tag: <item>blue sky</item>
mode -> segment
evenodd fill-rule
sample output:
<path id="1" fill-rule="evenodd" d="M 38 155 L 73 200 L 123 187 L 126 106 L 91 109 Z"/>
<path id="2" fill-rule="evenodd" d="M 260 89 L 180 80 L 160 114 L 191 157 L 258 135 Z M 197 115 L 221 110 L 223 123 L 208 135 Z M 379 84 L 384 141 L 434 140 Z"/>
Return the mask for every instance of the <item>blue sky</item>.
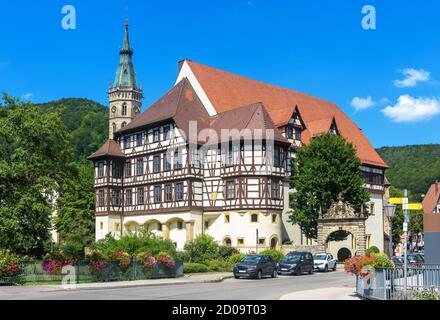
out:
<path id="1" fill-rule="evenodd" d="M 2 41 L 0 52 L 0 90 L 34 102 L 42 102 L 67 97 L 83 97 L 107 104 L 107 87 L 113 80 L 118 60 L 118 51 L 122 42 L 125 7 L 129 7 L 131 43 L 135 51 L 134 61 L 138 80 L 144 82 L 144 108 L 151 104 L 172 86 L 176 78 L 178 60 L 186 58 L 266 82 L 312 94 L 337 103 L 362 129 L 375 147 L 425 143 L 440 143 L 440 18 L 440 1 L 374 1 L 342 0 L 324 1 L 302 0 L 270 1 L 266 0 L 180 1 L 134 1 L 74 0 L 66 1 L 42 0 L 38 1 L 3 1 L 0 13 L 0 34 Z M 73 5 L 77 12 L 77 30 L 63 30 L 61 8 L 67 4 Z M 376 30 L 364 30 L 361 25 L 363 5 L 375 5 L 376 15 Z"/>

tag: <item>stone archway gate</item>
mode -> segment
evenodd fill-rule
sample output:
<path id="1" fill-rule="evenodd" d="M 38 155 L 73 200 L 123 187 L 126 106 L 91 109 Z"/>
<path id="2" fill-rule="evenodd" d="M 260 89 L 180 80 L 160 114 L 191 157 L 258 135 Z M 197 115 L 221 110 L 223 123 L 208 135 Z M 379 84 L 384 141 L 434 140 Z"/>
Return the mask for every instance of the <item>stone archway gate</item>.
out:
<path id="1" fill-rule="evenodd" d="M 318 219 L 317 234 L 317 242 L 320 249 L 324 252 L 326 248 L 326 243 L 329 236 L 336 231 L 343 231 L 350 232 L 353 236 L 356 242 L 357 254 L 361 255 L 365 253 L 366 246 L 365 225 L 365 221 L 366 219 L 363 213 L 356 213 L 352 207 L 347 203 L 346 203 L 340 198 L 337 202 L 335 202 L 325 214 L 321 212 Z"/>

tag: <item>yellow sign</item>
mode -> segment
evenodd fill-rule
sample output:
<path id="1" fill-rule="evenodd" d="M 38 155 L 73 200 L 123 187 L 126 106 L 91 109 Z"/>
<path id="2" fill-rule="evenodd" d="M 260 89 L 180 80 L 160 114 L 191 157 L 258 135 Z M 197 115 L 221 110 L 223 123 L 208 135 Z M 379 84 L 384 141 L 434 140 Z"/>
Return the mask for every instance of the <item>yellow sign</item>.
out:
<path id="1" fill-rule="evenodd" d="M 402 204 L 403 202 L 403 198 L 390 198 L 389 201 L 389 203 L 394 204 Z"/>
<path id="2" fill-rule="evenodd" d="M 389 203 L 394 204 L 399 204 L 406 205 L 404 209 L 415 211 L 419 211 L 423 210 L 423 207 L 421 203 L 407 203 L 407 198 L 390 198 L 389 201 Z"/>
<path id="3" fill-rule="evenodd" d="M 423 210 L 423 207 L 421 203 L 411 203 L 409 204 L 408 205 L 408 210 L 420 211 Z"/>

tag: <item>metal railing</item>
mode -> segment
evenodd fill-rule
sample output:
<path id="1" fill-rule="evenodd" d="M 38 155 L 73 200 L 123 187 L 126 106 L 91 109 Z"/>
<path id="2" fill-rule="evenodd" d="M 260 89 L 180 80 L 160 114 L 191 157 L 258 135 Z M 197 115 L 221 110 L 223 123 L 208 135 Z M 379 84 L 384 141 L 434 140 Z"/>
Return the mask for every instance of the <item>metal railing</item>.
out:
<path id="1" fill-rule="evenodd" d="M 165 278 L 174 278 L 183 276 L 183 261 L 176 261 L 172 269 L 158 262 L 154 268 L 144 268 L 140 261 L 133 260 L 127 268 L 121 267 L 117 261 L 106 262 L 105 267 L 98 271 L 92 267 L 85 261 L 80 261 L 72 265 L 68 265 L 60 272 L 49 272 L 43 269 L 43 261 L 37 261 L 30 263 L 26 263 L 23 267 L 19 275 L 12 277 L 0 277 L 0 285 L 10 285 L 32 283 L 46 283 L 61 284 L 68 277 L 71 282 L 76 283 L 99 282 L 138 280 Z"/>
<path id="2" fill-rule="evenodd" d="M 404 276 L 404 266 L 397 266 L 394 268 L 376 268 L 371 271 L 369 275 L 364 278 L 356 277 L 356 291 L 359 296 L 366 299 L 385 300 L 408 300 L 415 299 L 415 294 L 425 289 L 436 288 L 440 288 L 440 265 L 435 264 L 423 264 L 419 265 L 412 265 L 408 266 L 406 280 Z"/>

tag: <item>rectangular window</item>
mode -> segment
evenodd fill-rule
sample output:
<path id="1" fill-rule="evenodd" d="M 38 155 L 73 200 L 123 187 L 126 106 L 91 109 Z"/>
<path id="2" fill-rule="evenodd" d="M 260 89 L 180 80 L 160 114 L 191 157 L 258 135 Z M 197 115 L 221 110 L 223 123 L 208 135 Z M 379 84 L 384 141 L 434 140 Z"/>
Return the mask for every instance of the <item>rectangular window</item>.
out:
<path id="1" fill-rule="evenodd" d="M 103 230 L 103 222 L 100 222 L 100 230 Z"/>
<path id="2" fill-rule="evenodd" d="M 105 162 L 101 161 L 99 162 L 98 163 L 98 178 L 100 178 L 104 177 L 104 163 Z"/>
<path id="3" fill-rule="evenodd" d="M 130 189 L 126 190 L 126 205 L 132 205 L 132 191 L 133 190 Z"/>
<path id="4" fill-rule="evenodd" d="M 175 170 L 178 170 L 182 168 L 182 157 L 181 152 L 178 151 L 180 150 L 176 150 L 174 154 Z"/>
<path id="5" fill-rule="evenodd" d="M 277 215 L 276 214 L 272 214 L 272 223 L 276 223 L 277 221 Z"/>
<path id="6" fill-rule="evenodd" d="M 301 140 L 301 129 L 299 128 L 295 128 L 295 139 L 297 140 Z"/>
<path id="7" fill-rule="evenodd" d="M 120 206 L 120 190 L 112 190 L 112 194 L 111 201 L 113 206 Z"/>
<path id="8" fill-rule="evenodd" d="M 123 142 L 124 140 L 124 148 L 126 149 L 130 147 L 130 136 L 125 136 Z"/>
<path id="9" fill-rule="evenodd" d="M 225 214 L 224 218 L 224 222 L 226 223 L 230 223 L 230 215 L 229 214 Z"/>
<path id="10" fill-rule="evenodd" d="M 245 238 L 237 238 L 237 245 L 240 246 L 244 246 L 244 242 L 245 244 L 244 239 Z"/>
<path id="11" fill-rule="evenodd" d="M 251 222 L 255 223 L 259 222 L 258 215 L 259 214 L 251 214 Z"/>
<path id="12" fill-rule="evenodd" d="M 183 200 L 183 183 L 176 183 L 175 188 L 176 197 L 176 201 L 180 201 Z"/>
<path id="13" fill-rule="evenodd" d="M 294 128 L 289 126 L 288 126 L 286 131 L 287 137 L 287 138 L 292 139 L 294 138 Z"/>
<path id="14" fill-rule="evenodd" d="M 274 150 L 274 166 L 276 167 L 280 167 L 280 149 L 279 147 L 275 147 Z"/>
<path id="15" fill-rule="evenodd" d="M 158 142 L 160 139 L 160 132 L 159 128 L 157 128 L 153 130 L 153 142 Z"/>
<path id="16" fill-rule="evenodd" d="M 161 201 L 161 186 L 155 186 L 154 189 L 154 202 L 156 203 L 160 203 Z"/>
<path id="17" fill-rule="evenodd" d="M 171 138 L 171 131 L 170 126 L 165 126 L 164 125 L 163 130 L 164 139 L 167 140 Z"/>
<path id="18" fill-rule="evenodd" d="M 160 155 L 155 155 L 153 158 L 153 173 L 157 173 L 160 172 L 161 168 L 159 167 L 161 167 L 160 160 Z"/>
<path id="19" fill-rule="evenodd" d="M 137 146 L 141 146 L 142 144 L 142 139 L 143 141 L 142 137 L 142 133 L 138 133 L 137 135 L 136 133 L 136 144 Z"/>
<path id="20" fill-rule="evenodd" d="M 117 178 L 121 178 L 121 163 L 118 161 L 113 161 L 112 164 L 112 177 Z"/>
<path id="21" fill-rule="evenodd" d="M 375 213 L 375 206 L 374 202 L 371 202 L 370 205 L 370 209 L 369 211 L 370 215 L 374 215 Z"/>
<path id="22" fill-rule="evenodd" d="M 144 204 L 144 188 L 138 188 L 137 191 L 137 204 L 140 205 Z"/>
<path id="23" fill-rule="evenodd" d="M 162 224 L 159 222 L 157 226 L 158 231 L 162 231 Z"/>
<path id="24" fill-rule="evenodd" d="M 272 180 L 271 183 L 271 198 L 274 199 L 279 199 L 279 188 L 278 181 L 274 180 Z"/>
<path id="25" fill-rule="evenodd" d="M 99 190 L 98 197 L 98 203 L 100 207 L 103 207 L 105 204 L 105 195 L 104 190 Z"/>
<path id="26" fill-rule="evenodd" d="M 138 159 L 137 162 L 137 174 L 138 176 L 142 176 L 143 174 L 143 161 L 142 159 Z"/>
<path id="27" fill-rule="evenodd" d="M 227 181 L 226 184 L 226 199 L 234 199 L 235 197 L 235 182 L 233 181 Z"/>
<path id="28" fill-rule="evenodd" d="M 172 169 L 171 160 L 171 154 L 167 152 L 167 153 L 164 154 L 164 171 L 170 171 Z"/>
<path id="29" fill-rule="evenodd" d="M 265 246 L 265 238 L 259 238 L 258 243 L 260 246 Z"/>
<path id="30" fill-rule="evenodd" d="M 169 202 L 172 201 L 172 185 L 170 184 L 165 184 L 164 188 L 165 190 L 165 201 Z"/>
<path id="31" fill-rule="evenodd" d="M 180 221 L 177 222 L 177 228 L 178 230 L 182 230 L 183 228 L 183 221 L 178 220 Z"/>
<path id="32" fill-rule="evenodd" d="M 233 166 L 234 162 L 233 151 L 232 146 L 230 146 L 227 153 L 226 165 L 229 166 Z"/>
<path id="33" fill-rule="evenodd" d="M 131 161 L 129 161 L 125 162 L 125 164 L 124 173 L 125 177 L 131 177 Z"/>

